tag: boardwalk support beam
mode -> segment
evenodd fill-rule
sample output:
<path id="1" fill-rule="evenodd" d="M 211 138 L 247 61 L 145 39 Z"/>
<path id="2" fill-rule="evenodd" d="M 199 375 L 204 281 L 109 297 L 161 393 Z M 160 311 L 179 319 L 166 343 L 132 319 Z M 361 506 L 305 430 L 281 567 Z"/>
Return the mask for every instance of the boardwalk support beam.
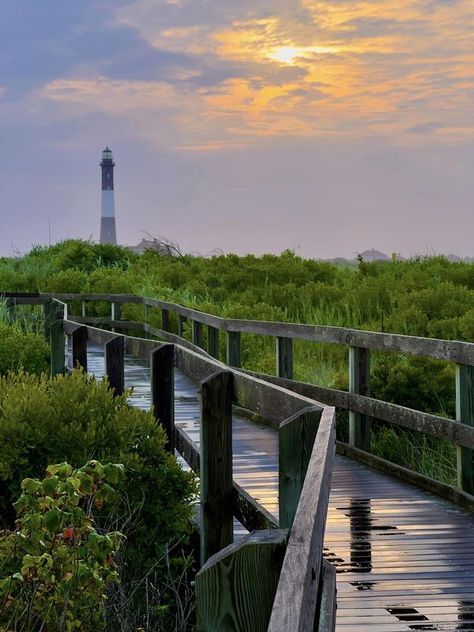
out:
<path id="1" fill-rule="evenodd" d="M 282 378 L 293 379 L 293 338 L 277 337 L 276 340 L 276 362 L 277 376 Z"/>
<path id="2" fill-rule="evenodd" d="M 298 505 L 307 469 L 311 456 L 321 416 L 321 410 L 315 407 L 310 407 L 298 413 L 280 424 L 279 431 L 279 527 L 291 529 Z"/>
<path id="3" fill-rule="evenodd" d="M 162 309 L 162 322 L 161 327 L 163 331 L 168 332 L 170 331 L 170 314 L 169 310 L 165 309 Z"/>
<path id="4" fill-rule="evenodd" d="M 184 328 L 186 321 L 187 323 L 187 318 L 184 316 L 180 315 L 178 315 L 178 335 L 179 337 L 183 337 L 184 332 Z"/>
<path id="5" fill-rule="evenodd" d="M 64 322 L 64 304 L 55 300 L 45 304 L 45 318 L 46 326 L 49 330 L 51 361 L 51 377 L 59 374 L 63 374 L 65 370 L 65 345 Z"/>
<path id="6" fill-rule="evenodd" d="M 72 338 L 72 368 L 77 368 L 79 365 L 87 373 L 87 347 L 88 331 L 86 326 L 78 326 L 72 333 L 71 340 Z"/>
<path id="7" fill-rule="evenodd" d="M 216 327 L 208 326 L 208 354 L 215 358 L 219 359 L 220 355 L 219 336 L 219 331 Z"/>
<path id="8" fill-rule="evenodd" d="M 241 368 L 241 336 L 240 332 L 229 331 L 227 334 L 227 364 L 232 367 Z"/>
<path id="9" fill-rule="evenodd" d="M 203 348 L 203 346 L 202 323 L 196 320 L 192 320 L 192 340 L 193 344 L 201 348 Z"/>
<path id="10" fill-rule="evenodd" d="M 166 449 L 174 454 L 175 441 L 174 412 L 174 345 L 170 344 L 165 344 L 151 352 L 150 357 L 151 385 L 151 396 L 154 415 L 156 420 L 163 426 L 166 436 Z"/>
<path id="11" fill-rule="evenodd" d="M 230 372 L 223 371 L 214 374 L 201 383 L 201 422 L 200 426 L 201 448 L 200 470 L 201 500 L 201 519 L 200 523 L 201 535 L 201 564 L 205 563 L 210 557 L 233 542 L 232 496 L 233 492 L 232 467 L 232 405 L 233 393 L 232 376 Z"/>
<path id="12" fill-rule="evenodd" d="M 199 632 L 234 632 L 238 630 L 244 632 L 266 632 L 270 617 L 286 546 L 287 530 L 265 530 L 253 532 L 240 542 L 227 547 L 209 559 L 196 576 L 197 618 L 197 628 Z"/>
<path id="13" fill-rule="evenodd" d="M 370 358 L 370 350 L 358 347 L 350 347 L 349 352 L 349 392 L 360 395 L 369 396 Z M 350 411 L 349 414 L 349 445 L 368 452 L 370 451 L 370 418 L 362 414 Z"/>
<path id="14" fill-rule="evenodd" d="M 462 423 L 469 426 L 474 426 L 474 366 L 457 364 L 456 367 L 456 419 Z M 464 491 L 470 494 L 474 494 L 474 477 L 473 450 L 462 447 L 457 447 L 458 486 Z"/>
<path id="15" fill-rule="evenodd" d="M 117 396 L 122 395 L 124 391 L 124 338 L 120 336 L 116 336 L 104 344 L 105 358 L 105 370 L 109 382 L 110 388 L 114 389 L 114 395 Z"/>

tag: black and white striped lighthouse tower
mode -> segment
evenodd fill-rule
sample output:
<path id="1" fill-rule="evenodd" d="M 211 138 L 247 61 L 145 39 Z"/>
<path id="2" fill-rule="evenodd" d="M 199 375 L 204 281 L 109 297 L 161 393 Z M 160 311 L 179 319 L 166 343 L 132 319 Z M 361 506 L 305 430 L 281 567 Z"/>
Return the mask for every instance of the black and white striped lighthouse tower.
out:
<path id="1" fill-rule="evenodd" d="M 102 175 L 101 220 L 100 235 L 100 243 L 105 244 L 107 243 L 116 245 L 115 205 L 114 198 L 114 185 L 113 172 L 115 164 L 111 150 L 107 146 L 102 153 L 102 159 L 100 163 Z"/>

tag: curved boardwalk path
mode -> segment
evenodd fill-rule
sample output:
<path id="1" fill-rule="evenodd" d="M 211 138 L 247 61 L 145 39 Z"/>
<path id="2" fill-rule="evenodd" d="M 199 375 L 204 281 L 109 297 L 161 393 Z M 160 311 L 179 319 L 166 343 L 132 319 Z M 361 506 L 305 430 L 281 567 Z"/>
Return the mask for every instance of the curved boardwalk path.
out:
<path id="1" fill-rule="evenodd" d="M 397 632 L 413 630 L 449 631 L 453 630 L 474 631 L 474 516 L 438 498 L 341 456 L 336 456 L 325 540 L 326 557 L 337 566 L 337 630 L 341 632 Z M 233 417 L 234 479 L 273 513 L 277 514 L 278 461 L 277 432 L 239 417 Z M 177 370 L 175 380 L 175 404 L 176 424 L 184 428 L 195 442 L 199 444 L 199 408 L 197 385 Z M 150 408 L 149 371 L 145 361 L 126 356 L 125 385 L 135 389 L 130 403 L 145 409 Z M 89 372 L 101 376 L 104 372 L 102 348 L 89 346 Z"/>

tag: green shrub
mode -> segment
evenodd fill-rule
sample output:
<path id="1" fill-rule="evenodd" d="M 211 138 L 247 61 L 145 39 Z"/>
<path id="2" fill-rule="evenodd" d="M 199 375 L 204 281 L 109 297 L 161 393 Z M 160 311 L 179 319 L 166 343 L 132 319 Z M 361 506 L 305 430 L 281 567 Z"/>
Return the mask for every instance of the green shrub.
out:
<path id="1" fill-rule="evenodd" d="M 122 473 L 122 466 L 91 461 L 76 471 L 67 463 L 48 466 L 44 480 L 25 478 L 21 485 L 22 493 L 15 505 L 18 518 L 14 531 L 0 531 L 0 629 L 33 632 L 40 630 L 63 632 L 104 630 L 106 622 L 106 587 L 118 580 L 115 557 L 123 538 L 119 532 L 99 532 L 94 525 L 92 509 L 115 498 L 114 486 L 118 483 Z"/>
<path id="2" fill-rule="evenodd" d="M 71 375 L 52 378 L 43 375 L 39 377 L 20 373 L 0 378 L 0 514 L 11 523 L 13 512 L 13 499 L 19 495 L 21 481 L 25 476 L 37 478 L 50 462 L 68 461 L 75 467 L 92 458 L 105 462 L 119 462 L 124 464 L 128 474 L 121 486 L 128 506 L 114 508 L 114 512 L 127 514 L 133 509 L 135 521 L 129 543 L 130 554 L 140 559 L 160 552 L 162 547 L 172 539 L 182 537 L 187 533 L 191 508 L 189 502 L 194 496 L 196 489 L 193 475 L 183 471 L 174 457 L 165 450 L 165 436 L 162 427 L 157 425 L 152 414 L 127 405 L 126 396 L 114 397 L 105 381 L 97 382 L 76 369 Z"/>
<path id="3" fill-rule="evenodd" d="M 455 416 L 455 372 L 454 365 L 438 360 L 415 356 L 409 356 L 394 354 L 381 354 L 377 357 L 371 377 L 371 395 L 375 398 L 434 414 L 444 414 L 451 417 Z"/>
<path id="4" fill-rule="evenodd" d="M 3 375 L 9 371 L 15 371 L 21 369 L 37 375 L 47 371 L 49 366 L 49 347 L 44 337 L 33 333 L 25 332 L 19 326 L 0 323 L 0 374 Z"/>

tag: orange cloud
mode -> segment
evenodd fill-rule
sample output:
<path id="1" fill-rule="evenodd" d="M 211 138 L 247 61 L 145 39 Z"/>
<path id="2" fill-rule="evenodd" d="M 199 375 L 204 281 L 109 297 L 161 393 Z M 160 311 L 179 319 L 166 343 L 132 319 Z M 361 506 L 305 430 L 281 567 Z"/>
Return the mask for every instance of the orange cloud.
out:
<path id="1" fill-rule="evenodd" d="M 191 4 L 175 0 L 164 3 L 172 7 L 172 19 L 167 21 L 156 0 L 137 0 L 117 13 L 117 22 L 136 29 L 154 48 L 187 54 L 193 57 L 193 67 L 176 70 L 175 81 L 118 81 L 101 78 L 59 80 L 46 86 L 42 94 L 44 100 L 85 108 L 95 108 L 124 117 L 138 110 L 154 113 L 173 110 L 162 116 L 163 125 L 176 125 L 176 134 L 172 135 L 174 146 L 187 151 L 212 151 L 258 141 L 262 136 L 383 135 L 398 143 L 424 142 L 434 137 L 442 142 L 458 142 L 473 137 L 474 117 L 472 102 L 474 57 L 471 26 L 474 22 L 474 2 L 438 3 L 415 0 L 364 0 L 356 3 L 301 0 L 297 4 L 276 0 L 273 11 L 260 11 L 258 3 L 237 5 L 223 0 L 205 22 Z M 200 77 L 210 69 L 219 77 L 210 83 Z"/>

